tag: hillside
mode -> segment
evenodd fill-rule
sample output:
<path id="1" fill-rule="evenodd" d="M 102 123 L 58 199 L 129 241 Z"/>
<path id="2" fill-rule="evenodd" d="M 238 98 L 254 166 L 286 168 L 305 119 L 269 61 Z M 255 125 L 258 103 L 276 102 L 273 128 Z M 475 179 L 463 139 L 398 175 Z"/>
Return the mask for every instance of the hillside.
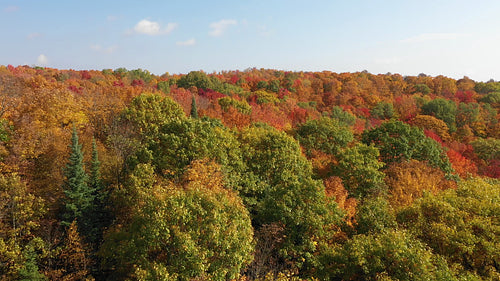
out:
<path id="1" fill-rule="evenodd" d="M 0 275 L 3 280 L 163 280 L 273 280 L 298 280 L 314 278 L 321 280 L 496 280 L 500 275 L 500 82 L 476 82 L 466 77 L 456 80 L 441 76 L 328 72 L 289 72 L 265 69 L 203 73 L 153 75 L 146 70 L 107 69 L 100 71 L 81 71 L 10 65 L 0 67 Z"/>

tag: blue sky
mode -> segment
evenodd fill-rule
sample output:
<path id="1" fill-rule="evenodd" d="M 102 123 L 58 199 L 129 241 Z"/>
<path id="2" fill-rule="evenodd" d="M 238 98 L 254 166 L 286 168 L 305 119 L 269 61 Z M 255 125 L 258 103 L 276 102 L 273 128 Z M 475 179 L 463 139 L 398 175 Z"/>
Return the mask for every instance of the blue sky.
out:
<path id="1" fill-rule="evenodd" d="M 500 1 L 446 1 L 442 0 L 398 1 L 387 0 L 315 1 L 274 0 L 206 1 L 78 1 L 0 0 L 0 32 L 2 39 L 0 46 L 0 65 L 35 65 L 66 69 L 143 68 L 156 74 L 171 73 L 186 73 L 192 70 L 203 70 L 207 72 L 226 70 L 243 70 L 250 67 L 279 69 L 283 70 L 351 72 L 366 70 L 374 74 L 387 72 L 414 75 L 421 73 L 459 78 L 467 76 L 477 81 L 500 80 Z"/>

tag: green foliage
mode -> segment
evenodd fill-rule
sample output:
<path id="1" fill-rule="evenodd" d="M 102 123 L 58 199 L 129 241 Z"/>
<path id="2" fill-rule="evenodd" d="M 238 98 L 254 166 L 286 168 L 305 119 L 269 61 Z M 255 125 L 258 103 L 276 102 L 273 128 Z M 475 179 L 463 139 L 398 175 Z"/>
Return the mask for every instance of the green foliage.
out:
<path id="1" fill-rule="evenodd" d="M 73 128 L 73 129 L 70 147 L 70 155 L 64 171 L 64 179 L 63 188 L 65 196 L 64 201 L 64 209 L 62 213 L 62 225 L 69 226 L 75 219 L 79 222 L 80 226 L 83 226 L 83 222 L 89 218 L 85 216 L 91 207 L 93 200 L 92 190 L 88 187 L 88 177 L 84 169 L 82 147 L 80 143 L 75 126 Z M 80 227 L 81 230 L 86 227 Z"/>
<path id="2" fill-rule="evenodd" d="M 468 125 L 470 126 L 479 121 L 479 119 L 480 109 L 479 104 L 475 103 L 460 103 L 457 110 L 456 119 L 456 123 L 459 128 L 464 127 L 462 126 Z"/>
<path id="3" fill-rule="evenodd" d="M 434 252 L 443 256 L 452 264 L 459 269 L 475 273 L 493 280 L 500 276 L 498 265 L 500 261 L 500 222 L 497 218 L 500 218 L 500 183 L 496 181 L 489 181 L 477 178 L 461 181 L 457 190 L 449 189 L 436 196 L 428 195 L 417 201 L 411 206 L 399 212 L 397 218 L 399 223 L 407 228 L 430 247 Z"/>
<path id="4" fill-rule="evenodd" d="M 417 84 L 413 86 L 414 88 L 414 93 L 421 93 L 425 95 L 429 94 L 431 91 L 431 90 L 428 85 L 424 84 Z"/>
<path id="5" fill-rule="evenodd" d="M 0 212 L 1 216 L 0 225 L 0 279 L 5 280 L 16 280 L 23 279 L 27 280 L 41 278 L 38 268 L 38 259 L 36 250 L 43 248 L 43 241 L 35 235 L 39 225 L 39 221 L 46 212 L 44 205 L 44 201 L 30 193 L 27 187 L 16 174 L 6 175 L 0 174 Z"/>
<path id="6" fill-rule="evenodd" d="M 324 188 L 321 183 L 312 179 L 312 169 L 310 164 L 301 153 L 299 144 L 292 138 L 284 133 L 269 127 L 252 127 L 245 130 L 240 135 L 243 157 L 248 169 L 245 174 L 249 178 L 257 181 L 256 189 L 247 189 L 239 192 L 245 198 L 253 198 L 254 201 L 246 200 L 252 204 L 247 205 L 254 217 L 254 226 L 258 227 L 263 225 L 277 223 L 283 225 L 286 234 L 278 250 L 280 257 L 292 264 L 294 268 L 298 268 L 304 270 L 316 262 L 313 253 L 317 251 L 318 240 L 327 239 L 332 234 L 330 231 L 333 224 L 339 220 L 340 215 L 335 204 L 329 205 L 324 194 Z"/>
<path id="7" fill-rule="evenodd" d="M 0 142 L 8 142 L 10 137 L 9 136 L 9 128 L 7 120 L 3 119 L 0 118 Z"/>
<path id="8" fill-rule="evenodd" d="M 396 221 L 395 216 L 390 206 L 388 201 L 382 196 L 372 196 L 364 199 L 361 204 L 358 208 L 355 218 L 356 224 L 356 229 L 358 234 L 376 233 L 381 233 L 385 231 L 389 230 L 393 228 L 397 225 Z"/>
<path id="9" fill-rule="evenodd" d="M 426 103 L 422 107 L 422 111 L 424 114 L 433 116 L 444 121 L 448 126 L 451 132 L 456 132 L 456 125 L 455 121 L 457 109 L 455 102 L 441 98 L 437 98 Z"/>
<path id="10" fill-rule="evenodd" d="M 229 97 L 225 97 L 218 99 L 218 102 L 224 111 L 226 111 L 231 107 L 235 108 L 240 113 L 248 115 L 251 114 L 252 108 L 246 101 L 247 100 L 237 100 L 233 98 Z"/>
<path id="11" fill-rule="evenodd" d="M 478 138 L 471 143 L 473 147 L 475 154 L 481 159 L 487 161 L 496 159 L 500 159 L 500 141 L 499 139 L 491 138 L 484 139 L 482 138 Z"/>
<path id="12" fill-rule="evenodd" d="M 357 235 L 342 245 L 335 247 L 328 253 L 322 256 L 323 264 L 325 264 L 325 269 L 319 272 L 325 279 L 334 280 L 457 280 L 453 275 L 451 270 L 447 267 L 446 262 L 438 256 L 434 255 L 425 245 L 416 239 L 406 231 L 396 230 L 390 230 L 379 233 Z"/>
<path id="13" fill-rule="evenodd" d="M 169 122 L 164 124 L 159 130 L 156 138 L 152 141 L 145 144 L 136 157 L 137 161 L 144 163 L 151 162 L 158 173 L 168 177 L 171 176 L 177 177 L 181 175 L 186 167 L 194 160 L 199 159 L 212 159 L 223 166 L 224 171 L 230 181 L 239 176 L 234 173 L 242 163 L 237 141 L 233 135 L 217 121 L 208 119 L 174 119 Z"/>
<path id="14" fill-rule="evenodd" d="M 34 249 L 31 247 L 27 247 L 24 254 L 26 260 L 22 268 L 19 269 L 18 276 L 20 281 L 37 281 L 48 280 L 48 278 L 39 272 L 39 269 L 37 263 L 37 256 L 38 256 Z"/>
<path id="15" fill-rule="evenodd" d="M 352 126 L 354 125 L 356 121 L 356 117 L 352 114 L 343 110 L 340 106 L 336 106 L 332 108 L 331 113 L 331 118 L 336 120 L 341 124 L 345 126 Z"/>
<path id="16" fill-rule="evenodd" d="M 218 187 L 209 187 L 203 182 L 211 179 L 184 183 L 183 187 L 170 184 L 153 184 L 141 181 L 145 174 L 140 170 L 152 170 L 145 165 L 139 165 L 136 169 L 134 182 L 128 187 L 135 198 L 131 202 L 141 202 L 133 206 L 135 214 L 130 223 L 117 231 L 108 235 L 102 251 L 107 263 L 115 263 L 121 270 L 132 274 L 131 269 L 135 267 L 135 274 L 142 275 L 142 280 L 155 280 L 160 276 L 174 278 L 178 280 L 191 280 L 195 278 L 214 280 L 226 280 L 238 277 L 241 269 L 251 261 L 253 233 L 249 215 L 241 201 L 232 191 Z"/>
<path id="17" fill-rule="evenodd" d="M 476 92 L 480 93 L 484 93 L 484 94 L 492 92 L 500 92 L 500 82 L 489 82 L 485 83 L 483 82 L 477 82 L 474 88 Z"/>
<path id="18" fill-rule="evenodd" d="M 101 164 L 99 160 L 97 146 L 95 141 L 93 138 L 92 147 L 92 152 L 88 185 L 92 193 L 93 201 L 88 213 L 88 219 L 90 222 L 89 231 L 86 235 L 85 239 L 95 247 L 96 247 L 101 243 L 103 230 L 111 223 L 111 216 L 108 205 L 109 203 L 108 196 L 109 198 L 108 192 L 105 188 L 102 182 L 100 168 Z"/>
<path id="19" fill-rule="evenodd" d="M 260 104 L 265 104 L 269 103 L 274 104 L 278 104 L 279 102 L 279 100 L 274 93 L 269 92 L 262 90 L 258 90 L 252 93 L 252 94 L 256 96 L 257 98 L 257 103 Z"/>
<path id="20" fill-rule="evenodd" d="M 425 136 L 423 132 L 420 128 L 410 126 L 399 121 L 391 121 L 384 123 L 378 127 L 368 131 L 364 131 L 362 135 L 362 141 L 367 144 L 374 144 L 380 150 L 381 160 L 387 164 L 397 162 L 406 161 L 412 159 L 423 161 L 427 161 L 433 167 L 439 168 L 447 173 L 451 173 L 452 169 L 448 158 L 439 144 L 435 141 Z"/>
<path id="21" fill-rule="evenodd" d="M 493 105 L 497 105 L 500 104 L 500 90 L 499 92 L 495 92 L 489 93 L 484 96 L 480 99 L 481 102 L 488 103 Z"/>
<path id="22" fill-rule="evenodd" d="M 334 169 L 334 174 L 340 177 L 344 186 L 349 192 L 350 196 L 360 198 L 370 194 L 377 194 L 383 191 L 384 186 L 383 181 L 385 174 L 379 170 L 385 165 L 378 160 L 380 155 L 378 149 L 372 145 L 369 146 L 358 142 L 355 146 L 342 150 L 338 157 L 338 164 Z"/>
<path id="23" fill-rule="evenodd" d="M 311 120 L 299 125 L 295 132 L 296 138 L 305 149 L 307 154 L 310 155 L 313 150 L 318 150 L 333 155 L 337 155 L 340 149 L 346 147 L 348 143 L 352 142 L 354 138 L 353 133 L 347 128 L 341 125 L 334 119 L 326 117 L 315 120 Z"/>
<path id="24" fill-rule="evenodd" d="M 141 80 L 147 83 L 148 83 L 152 80 L 152 76 L 150 72 L 146 70 L 143 70 L 139 68 L 139 69 L 132 70 L 128 71 L 128 73 L 127 74 L 131 81 L 132 80 Z"/>
<path id="25" fill-rule="evenodd" d="M 186 75 L 182 76 L 177 82 L 177 85 L 182 88 L 189 89 L 189 88 L 194 86 L 200 89 L 214 89 L 214 85 L 212 79 L 205 74 L 204 72 L 200 71 L 191 71 Z"/>
<path id="26" fill-rule="evenodd" d="M 193 118 L 197 119 L 198 117 L 198 112 L 196 103 L 196 99 L 194 95 L 193 94 L 191 105 L 190 117 Z"/>
<path id="27" fill-rule="evenodd" d="M 394 109 L 392 104 L 390 103 L 384 102 L 380 102 L 370 111 L 370 115 L 375 118 L 380 119 L 389 119 L 393 117 L 394 113 Z"/>
<path id="28" fill-rule="evenodd" d="M 136 130 L 145 142 L 157 140 L 159 133 L 161 127 L 174 119 L 184 119 L 185 115 L 183 109 L 174 101 L 168 97 L 163 97 L 159 95 L 145 93 L 133 99 L 129 107 L 123 113 L 124 118 L 129 121 L 135 126 Z"/>
<path id="29" fill-rule="evenodd" d="M 163 81 L 159 81 L 157 84 L 157 89 L 161 91 L 166 94 L 170 93 L 170 87 L 177 82 L 176 81 L 175 79 L 169 79 L 171 80 Z"/>

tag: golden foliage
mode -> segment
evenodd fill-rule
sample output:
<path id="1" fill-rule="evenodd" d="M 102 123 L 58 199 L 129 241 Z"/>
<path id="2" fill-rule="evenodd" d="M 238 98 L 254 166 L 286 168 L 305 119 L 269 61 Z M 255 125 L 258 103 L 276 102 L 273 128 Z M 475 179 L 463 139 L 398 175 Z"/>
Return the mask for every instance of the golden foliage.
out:
<path id="1" fill-rule="evenodd" d="M 389 188 L 389 201 L 393 207 L 401 207 L 410 205 L 414 200 L 420 198 L 423 194 L 425 190 L 435 194 L 442 190 L 456 187 L 456 183 L 446 179 L 443 171 L 438 168 L 430 167 L 427 163 L 415 160 L 410 160 L 410 161 L 391 164 L 385 171 L 386 175 L 385 181 Z"/>

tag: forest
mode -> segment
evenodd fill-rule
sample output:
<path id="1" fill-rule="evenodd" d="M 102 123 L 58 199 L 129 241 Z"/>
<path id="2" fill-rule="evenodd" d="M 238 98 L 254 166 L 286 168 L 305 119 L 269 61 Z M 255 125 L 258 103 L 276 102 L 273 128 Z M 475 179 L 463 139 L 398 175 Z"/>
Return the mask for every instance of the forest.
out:
<path id="1" fill-rule="evenodd" d="M 388 74 L 317 72 L 296 72 L 250 68 L 242 71 L 202 72 L 155 75 L 144 69 L 64 70 L 40 67 L 0 65 L 0 280 L 418 280 L 500 280 L 500 81 L 477 82 L 465 77 L 458 80 L 442 76 Z"/>

